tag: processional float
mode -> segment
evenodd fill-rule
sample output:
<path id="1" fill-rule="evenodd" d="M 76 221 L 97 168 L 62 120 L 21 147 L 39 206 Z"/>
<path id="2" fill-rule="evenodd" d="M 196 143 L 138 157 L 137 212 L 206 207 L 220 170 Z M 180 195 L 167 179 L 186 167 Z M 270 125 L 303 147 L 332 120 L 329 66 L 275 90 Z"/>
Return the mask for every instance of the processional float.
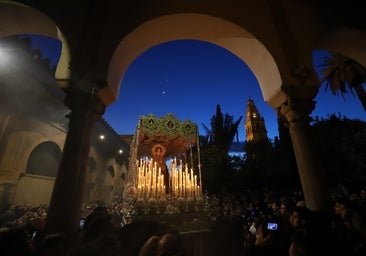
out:
<path id="1" fill-rule="evenodd" d="M 173 214 L 187 212 L 197 212 L 202 210 L 204 206 L 204 199 L 202 193 L 201 169 L 199 145 L 199 138 L 197 125 L 189 121 L 180 121 L 172 114 L 168 114 L 160 118 L 150 115 L 140 117 L 135 134 L 131 143 L 128 179 L 123 198 L 125 211 L 129 216 L 146 215 Z"/>

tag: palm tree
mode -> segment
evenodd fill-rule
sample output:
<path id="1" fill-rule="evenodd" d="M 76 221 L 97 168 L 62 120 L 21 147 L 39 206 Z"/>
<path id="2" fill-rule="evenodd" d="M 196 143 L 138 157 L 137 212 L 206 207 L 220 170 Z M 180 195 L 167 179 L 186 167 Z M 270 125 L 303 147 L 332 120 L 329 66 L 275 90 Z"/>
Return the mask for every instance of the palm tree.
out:
<path id="1" fill-rule="evenodd" d="M 358 98 L 363 106 L 363 107 L 366 112 L 366 94 L 362 84 L 366 82 L 366 68 L 361 65 L 355 61 L 340 54 L 336 52 L 330 52 L 330 57 L 325 57 L 323 63 L 318 66 L 325 68 L 321 71 L 322 75 L 321 83 L 325 82 L 326 86 L 325 89 L 331 88 L 333 95 L 341 95 L 344 99 L 344 95 L 348 93 L 347 86 L 349 90 L 354 96 L 354 90 L 356 93 Z"/>
<path id="2" fill-rule="evenodd" d="M 210 124 L 211 130 L 204 124 L 203 125 L 208 137 L 208 141 L 210 145 L 213 145 L 224 152 L 228 153 L 235 136 L 237 133 L 238 127 L 242 119 L 242 115 L 238 120 L 234 122 L 233 117 L 227 113 L 224 115 L 222 114 L 220 105 L 216 105 L 216 115 L 212 116 Z"/>
<path id="3" fill-rule="evenodd" d="M 209 129 L 204 123 L 203 126 L 206 131 L 206 136 L 200 144 L 201 148 L 202 170 L 202 177 L 204 189 L 209 192 L 215 194 L 219 194 L 224 190 L 229 189 L 232 179 L 232 168 L 230 164 L 230 158 L 228 154 L 229 151 L 234 138 L 237 133 L 237 130 L 242 118 L 241 116 L 237 121 L 233 121 L 233 116 L 226 114 L 222 114 L 220 105 L 217 105 L 216 109 L 216 113 L 211 119 L 210 125 L 212 129 Z"/>

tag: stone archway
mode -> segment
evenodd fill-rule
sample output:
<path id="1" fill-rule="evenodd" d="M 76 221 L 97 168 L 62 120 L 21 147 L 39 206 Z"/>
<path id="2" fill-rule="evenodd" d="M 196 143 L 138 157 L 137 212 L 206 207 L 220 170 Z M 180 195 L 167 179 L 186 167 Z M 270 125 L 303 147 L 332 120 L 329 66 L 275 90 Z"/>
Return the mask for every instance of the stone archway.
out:
<path id="1" fill-rule="evenodd" d="M 26 174 L 30 174 L 35 175 L 51 177 L 55 178 L 60 164 L 62 152 L 58 145 L 56 143 L 48 141 L 49 142 L 44 142 L 38 145 L 31 153 L 28 160 L 26 167 Z"/>
<path id="2" fill-rule="evenodd" d="M 311 51 L 307 53 L 301 52 L 291 33 L 285 38 L 280 39 L 290 41 L 289 49 L 287 54 L 283 53 L 286 65 L 278 55 L 274 58 L 269 50 L 253 35 L 244 29 L 245 26 L 238 26 L 226 20 L 209 15 L 194 13 L 181 13 L 157 17 L 142 24 L 129 33 L 119 44 L 115 51 L 111 60 L 107 76 L 107 86 L 101 89 L 99 93 L 103 102 L 107 106 L 118 98 L 120 83 L 124 73 L 133 60 L 143 52 L 152 47 L 170 41 L 184 39 L 190 39 L 203 41 L 218 45 L 231 52 L 245 62 L 256 77 L 260 87 L 264 101 L 268 103 L 279 115 L 287 121 L 293 144 L 306 201 L 310 209 L 326 211 L 330 208 L 330 197 L 322 170 L 321 162 L 316 156 L 313 143 L 309 143 L 312 137 L 310 129 L 309 116 L 315 107 L 313 99 L 317 94 L 320 83 L 315 71 L 309 62 L 312 58 Z M 283 19 L 276 26 L 288 25 Z M 281 15 L 281 11 L 275 15 Z"/>
<path id="3" fill-rule="evenodd" d="M 62 42 L 62 49 L 56 71 L 55 76 L 59 87 L 63 88 L 67 85 L 66 81 L 70 78 L 70 73 L 69 64 L 71 59 L 69 47 L 65 37 L 55 22 L 46 15 L 40 11 L 25 5 L 16 2 L 9 1 L 1 3 L 0 14 L 0 22 L 1 26 L 0 33 L 0 38 L 14 35 L 27 34 L 37 34 L 53 38 Z M 13 23 L 14 15 L 18 17 L 22 17 L 22 22 Z"/>
<path id="4" fill-rule="evenodd" d="M 116 49 L 111 60 L 107 76 L 108 86 L 102 89 L 100 93 L 105 104 L 109 105 L 118 98 L 119 88 L 123 75 L 131 63 L 142 53 L 150 48 L 163 43 L 175 40 L 191 39 L 208 42 L 224 48 L 235 55 L 246 63 L 256 77 L 260 86 L 265 101 L 267 101 L 281 89 L 282 82 L 276 62 L 270 53 L 262 43 L 246 30 L 231 22 L 212 16 L 194 13 L 185 13 L 162 16 L 144 23 L 127 35 L 120 43 Z"/>

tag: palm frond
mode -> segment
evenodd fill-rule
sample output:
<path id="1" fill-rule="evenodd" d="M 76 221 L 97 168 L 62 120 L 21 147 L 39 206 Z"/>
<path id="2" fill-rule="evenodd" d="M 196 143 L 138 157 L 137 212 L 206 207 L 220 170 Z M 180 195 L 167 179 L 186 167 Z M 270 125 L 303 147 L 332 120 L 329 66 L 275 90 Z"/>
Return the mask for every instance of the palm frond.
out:
<path id="1" fill-rule="evenodd" d="M 320 71 L 322 76 L 321 79 L 321 83 L 325 85 L 325 90 L 331 89 L 333 95 L 341 95 L 345 100 L 345 94 L 350 91 L 354 97 L 356 93 L 357 96 L 366 111 L 366 100 L 365 91 L 363 88 L 363 84 L 366 83 L 366 68 L 357 62 L 340 54 L 336 52 L 330 52 L 330 56 L 325 57 L 322 63 L 318 67 L 322 68 Z"/>

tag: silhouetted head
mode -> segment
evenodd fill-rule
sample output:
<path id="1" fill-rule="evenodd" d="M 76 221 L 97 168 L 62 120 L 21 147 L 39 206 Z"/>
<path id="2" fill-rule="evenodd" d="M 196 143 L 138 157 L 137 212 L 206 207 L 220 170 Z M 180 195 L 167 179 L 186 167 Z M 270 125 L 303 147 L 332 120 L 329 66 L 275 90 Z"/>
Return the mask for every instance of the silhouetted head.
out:
<path id="1" fill-rule="evenodd" d="M 181 248 L 181 242 L 179 236 L 175 234 L 168 233 L 164 235 L 163 235 L 160 240 L 158 246 L 158 256 L 165 256 L 174 255 L 180 252 Z"/>

